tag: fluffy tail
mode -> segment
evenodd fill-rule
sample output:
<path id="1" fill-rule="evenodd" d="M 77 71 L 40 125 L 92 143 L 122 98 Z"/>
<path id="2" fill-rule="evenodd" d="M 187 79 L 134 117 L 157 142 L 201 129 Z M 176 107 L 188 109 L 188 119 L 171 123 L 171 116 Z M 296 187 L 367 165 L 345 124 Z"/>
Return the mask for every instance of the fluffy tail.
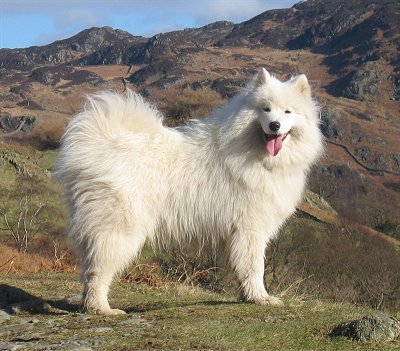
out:
<path id="1" fill-rule="evenodd" d="M 116 147 L 130 144 L 129 140 L 145 135 L 150 138 L 167 132 L 167 128 L 162 126 L 163 117 L 157 110 L 143 100 L 141 96 L 130 91 L 125 96 L 112 92 L 106 91 L 88 97 L 85 109 L 71 120 L 61 141 L 61 147 L 54 175 L 55 179 L 64 182 L 79 171 L 90 168 L 90 163 L 101 160 Z"/>
<path id="2" fill-rule="evenodd" d="M 163 118 L 161 114 L 144 100 L 140 95 L 128 90 L 126 97 L 114 92 L 105 91 L 89 97 L 84 111 L 75 118 L 70 124 L 67 130 L 66 135 L 70 134 L 70 131 L 78 126 L 82 128 L 88 127 L 88 132 L 100 134 L 103 137 L 118 137 L 130 132 L 139 133 L 145 133 L 151 135 L 161 132 Z"/>

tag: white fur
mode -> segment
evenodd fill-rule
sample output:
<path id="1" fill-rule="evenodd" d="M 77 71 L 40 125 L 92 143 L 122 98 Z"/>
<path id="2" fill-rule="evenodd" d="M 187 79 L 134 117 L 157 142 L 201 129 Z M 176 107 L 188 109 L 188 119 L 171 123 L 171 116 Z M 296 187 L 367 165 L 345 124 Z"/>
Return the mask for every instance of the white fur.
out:
<path id="1" fill-rule="evenodd" d="M 70 208 L 69 235 L 75 244 L 82 265 L 84 287 L 83 310 L 91 313 L 117 314 L 123 311 L 110 309 L 107 298 L 108 290 L 114 275 L 126 267 L 139 253 L 145 241 L 167 247 L 172 243 L 191 242 L 211 242 L 215 248 L 222 240 L 228 257 L 228 263 L 239 281 L 241 293 L 245 300 L 263 304 L 281 304 L 280 300 L 267 294 L 263 281 L 265 248 L 282 224 L 294 211 L 303 193 L 307 172 L 322 150 L 321 135 L 318 126 L 317 110 L 312 100 L 307 79 L 302 75 L 282 83 L 262 69 L 243 93 L 237 96 L 225 107 L 216 111 L 212 116 L 176 130 L 162 126 L 162 116 L 139 96 L 131 92 L 125 97 L 109 92 L 104 92 L 89 98 L 88 107 L 71 121 L 64 136 L 56 169 L 56 178 L 64 183 Z M 269 133 L 269 123 L 276 120 L 281 122 L 283 133 L 291 130 L 278 156 L 272 157 L 266 151 L 263 131 Z M 271 112 L 263 111 L 267 105 Z"/>

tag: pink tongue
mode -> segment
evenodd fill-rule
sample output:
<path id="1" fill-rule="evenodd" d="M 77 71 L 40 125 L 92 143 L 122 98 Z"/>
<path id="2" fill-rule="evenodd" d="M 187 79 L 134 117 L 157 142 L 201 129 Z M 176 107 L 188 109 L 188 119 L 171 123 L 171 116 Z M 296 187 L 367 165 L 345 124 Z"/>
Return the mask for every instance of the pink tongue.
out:
<path id="1" fill-rule="evenodd" d="M 277 135 L 276 138 L 266 141 L 266 148 L 268 152 L 271 156 L 276 156 L 281 149 L 282 147 L 283 135 Z"/>

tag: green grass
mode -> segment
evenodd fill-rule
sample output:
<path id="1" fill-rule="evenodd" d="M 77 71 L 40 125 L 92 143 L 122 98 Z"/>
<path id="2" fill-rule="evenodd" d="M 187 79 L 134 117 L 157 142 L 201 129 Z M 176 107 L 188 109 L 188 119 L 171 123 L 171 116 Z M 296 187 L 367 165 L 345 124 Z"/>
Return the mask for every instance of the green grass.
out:
<path id="1" fill-rule="evenodd" d="M 40 168 L 48 170 L 52 170 L 54 166 L 56 159 L 58 155 L 58 152 L 54 150 L 46 150 L 48 151 L 38 152 L 39 156 L 37 160 L 37 163 Z"/>
<path id="2" fill-rule="evenodd" d="M 128 316 L 109 317 L 95 316 L 86 317 L 72 312 L 59 311 L 60 314 L 36 313 L 32 331 L 46 336 L 46 343 L 51 344 L 64 343 L 68 340 L 89 340 L 89 344 L 96 350 L 229 350 L 400 350 L 400 340 L 383 343 L 358 343 L 342 339 L 331 339 L 328 334 L 337 325 L 366 315 L 373 310 L 342 304 L 336 304 L 319 301 L 303 301 L 285 300 L 285 307 L 270 307 L 237 302 L 233 296 L 216 294 L 178 284 L 169 284 L 159 289 L 142 284 L 119 282 L 113 285 L 110 295 L 110 305 L 127 310 Z M 0 276 L 0 281 L 4 284 L 19 288 L 50 303 L 60 299 L 80 292 L 81 287 L 76 274 L 46 274 L 11 276 Z M 46 326 L 55 318 L 61 326 L 56 334 Z M 6 340 L 11 340 L 19 330 L 16 326 L 15 331 L 8 334 Z M 28 316 L 28 312 L 21 312 L 21 318 Z M 19 325 L 16 320 L 12 319 L 8 323 Z"/>
<path id="3" fill-rule="evenodd" d="M 0 183 L 0 210 L 6 214 L 12 226 L 16 223 L 21 213 L 21 200 L 24 196 L 28 196 L 30 200 L 28 210 L 30 215 L 36 211 L 39 203 L 46 203 L 46 206 L 41 210 L 36 222 L 40 221 L 46 224 L 38 225 L 39 232 L 37 238 L 42 237 L 59 232 L 63 232 L 65 225 L 65 211 L 61 194 L 61 189 L 55 185 L 51 178 L 50 170 L 52 170 L 58 152 L 52 150 L 41 152 L 21 146 L 9 145 L 0 141 L 0 168 L 1 172 Z M 0 230 L 0 240 L 6 242 L 10 235 L 6 230 Z M 0 227 L 5 228 L 4 218 L 0 215 Z M 29 214 L 27 219 L 30 220 Z"/>

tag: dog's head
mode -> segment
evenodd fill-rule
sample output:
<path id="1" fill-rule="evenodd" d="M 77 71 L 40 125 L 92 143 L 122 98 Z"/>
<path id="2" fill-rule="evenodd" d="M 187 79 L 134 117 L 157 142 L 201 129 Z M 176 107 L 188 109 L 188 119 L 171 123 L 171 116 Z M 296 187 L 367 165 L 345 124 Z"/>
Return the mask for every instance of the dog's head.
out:
<path id="1" fill-rule="evenodd" d="M 268 171 L 283 170 L 290 172 L 291 167 L 301 170 L 306 172 L 322 151 L 322 137 L 319 127 L 318 109 L 312 97 L 309 83 L 305 75 L 298 75 L 285 82 L 280 81 L 268 73 L 265 69 L 261 69 L 251 82 L 245 91 L 234 98 L 231 103 L 216 112 L 215 118 L 221 122 L 218 132 L 218 144 L 222 157 L 234 176 L 245 178 L 247 183 L 255 187 L 264 181 L 261 173 L 254 170 L 260 166 Z M 255 175 L 260 174 L 259 180 Z"/>
<path id="2" fill-rule="evenodd" d="M 263 67 L 250 84 L 248 94 L 248 108 L 252 110 L 258 125 L 267 162 L 274 162 L 279 160 L 281 164 L 284 159 L 291 162 L 302 159 L 307 163 L 309 157 L 313 159 L 322 151 L 321 134 L 319 128 L 318 110 L 311 96 L 311 88 L 305 75 L 294 76 L 290 80 L 282 82 L 269 74 Z"/>
<path id="3" fill-rule="evenodd" d="M 269 155 L 273 157 L 277 156 L 293 136 L 303 130 L 310 124 L 315 124 L 314 117 L 314 104 L 311 97 L 311 90 L 307 79 L 305 75 L 296 76 L 286 82 L 282 82 L 272 76 L 263 68 L 262 68 L 254 79 L 250 87 L 249 104 L 255 113 L 258 121 L 261 127 L 261 131 L 265 146 L 265 150 Z"/>

